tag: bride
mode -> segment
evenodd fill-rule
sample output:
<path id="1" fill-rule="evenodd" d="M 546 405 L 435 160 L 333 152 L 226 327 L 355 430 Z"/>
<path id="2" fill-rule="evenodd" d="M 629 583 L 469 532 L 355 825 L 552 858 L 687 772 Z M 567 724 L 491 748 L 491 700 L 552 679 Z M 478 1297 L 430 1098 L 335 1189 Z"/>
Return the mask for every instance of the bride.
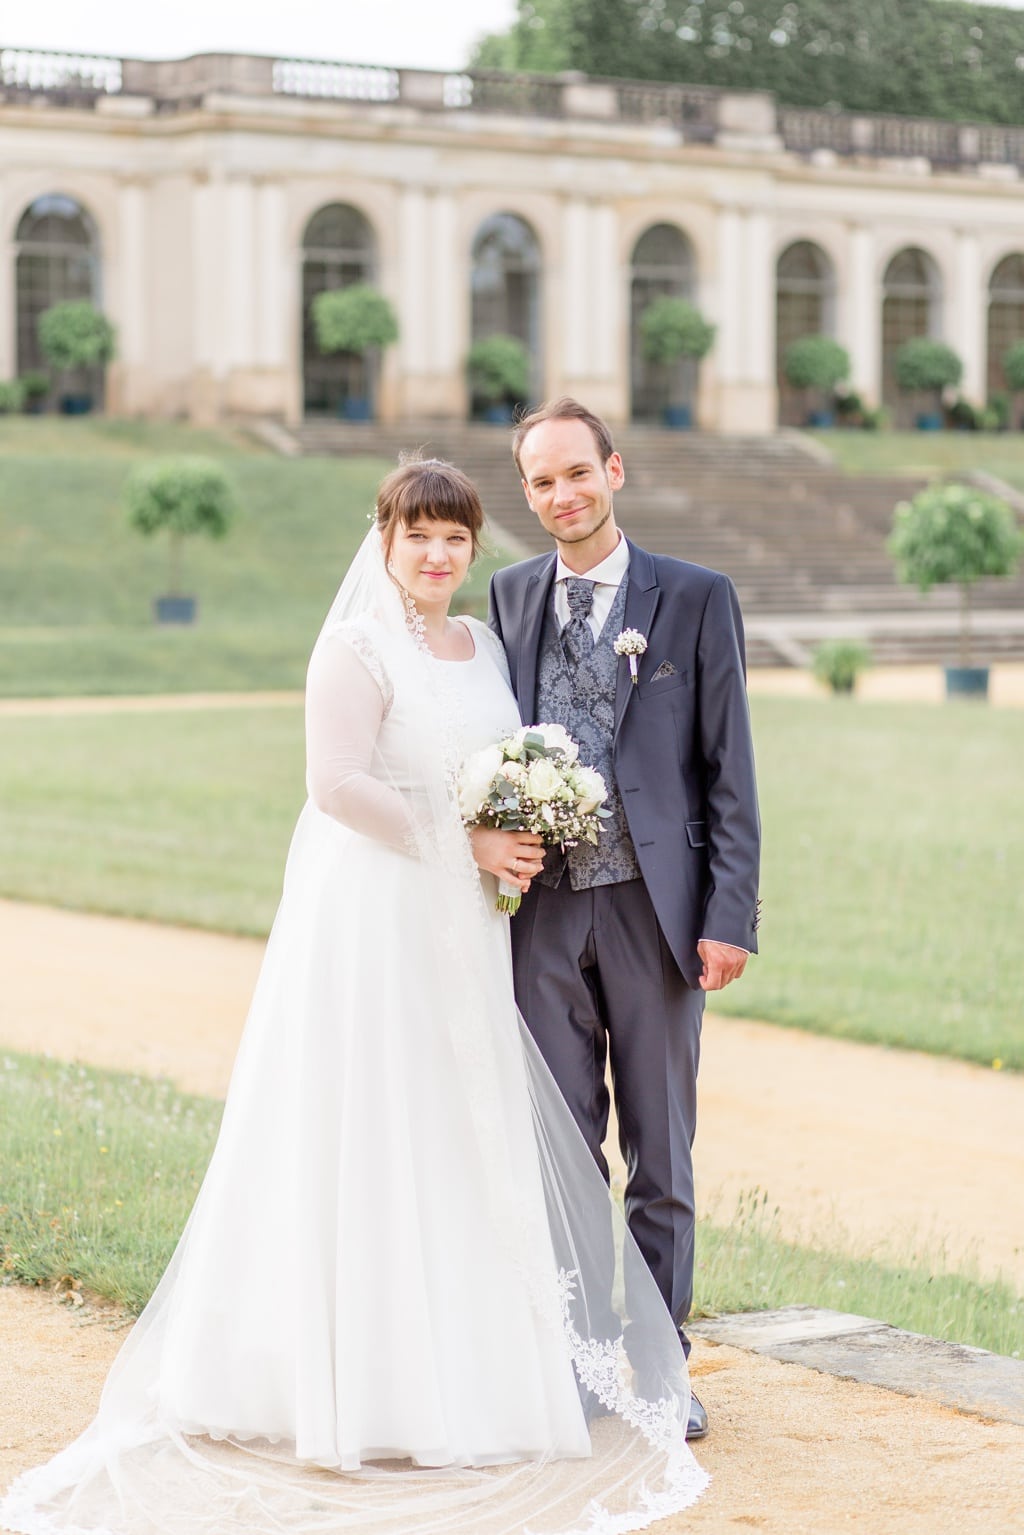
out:
<path id="1" fill-rule="evenodd" d="M 293 836 L 279 908 L 246 1026 L 212 1163 L 173 1260 L 111 1370 L 94 1424 L 51 1462 L 21 1476 L 0 1505 L 0 1523 L 23 1535 L 320 1535 L 341 1531 L 556 1535 L 636 1531 L 693 1503 L 707 1481 L 685 1445 L 689 1388 L 674 1326 L 514 1005 L 507 919 L 494 913 L 495 878 L 479 869 L 456 806 L 459 762 L 519 727 L 500 644 L 481 622 L 449 616 L 449 604 L 475 553 L 483 516 L 474 486 L 455 468 L 433 460 L 403 464 L 381 484 L 374 522 L 331 609 L 310 661 L 306 705 L 308 799 Z M 534 840 L 503 832 L 476 832 L 475 855 L 525 889 L 540 863 Z M 629 1358 L 611 1288 L 615 1268 L 627 1278 Z"/>

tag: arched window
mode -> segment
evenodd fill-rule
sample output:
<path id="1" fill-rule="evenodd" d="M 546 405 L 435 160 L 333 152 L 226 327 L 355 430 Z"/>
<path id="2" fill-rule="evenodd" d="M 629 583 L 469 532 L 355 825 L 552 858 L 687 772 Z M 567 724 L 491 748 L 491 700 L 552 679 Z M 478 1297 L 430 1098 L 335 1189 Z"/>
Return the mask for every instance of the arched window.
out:
<path id="1" fill-rule="evenodd" d="M 631 413 L 634 420 L 659 420 L 671 398 L 692 404 L 695 369 L 681 358 L 671 370 L 651 364 L 643 355 L 640 328 L 641 315 L 653 300 L 664 295 L 692 300 L 694 295 L 694 259 L 691 245 L 684 233 L 673 224 L 659 223 L 648 228 L 639 238 L 632 253 L 630 275 L 630 305 Z"/>
<path id="2" fill-rule="evenodd" d="M 989 284 L 989 295 L 987 329 L 987 373 L 988 393 L 1007 391 L 1007 385 L 1003 367 L 1004 354 L 1013 346 L 1024 341 L 1024 253 L 1014 253 L 1004 258 L 993 271 Z"/>
<path id="3" fill-rule="evenodd" d="M 312 324 L 311 308 L 313 299 L 320 293 L 374 280 L 376 269 L 376 242 L 371 225 L 360 211 L 346 204 L 337 203 L 323 206 L 310 219 L 303 236 L 302 311 L 304 408 L 307 413 L 336 411 L 345 395 L 346 359 L 339 355 L 324 355 L 319 350 Z M 371 391 L 375 381 L 371 376 Z"/>
<path id="4" fill-rule="evenodd" d="M 895 377 L 895 353 L 905 341 L 921 336 L 939 337 L 941 333 L 942 284 L 937 268 L 931 257 L 918 248 L 907 248 L 895 254 L 886 270 L 883 285 L 882 336 L 882 399 L 889 406 L 904 405 L 908 411 L 911 407 L 901 400 Z"/>
<path id="5" fill-rule="evenodd" d="M 803 423 L 805 403 L 802 390 L 796 390 L 787 382 L 782 368 L 787 348 L 795 341 L 807 335 L 835 335 L 835 272 L 829 257 L 818 245 L 809 241 L 798 241 L 786 248 L 779 257 L 777 268 L 776 299 L 776 358 L 779 398 L 779 419 L 781 424 L 798 425 Z"/>
<path id="6" fill-rule="evenodd" d="M 38 339 L 38 319 L 46 309 L 60 302 L 82 300 L 101 303 L 101 255 L 99 237 L 93 220 L 81 205 L 66 195 L 51 193 L 37 198 L 20 218 L 16 233 L 16 330 L 18 375 L 48 369 Z M 89 369 L 73 383 L 98 399 L 102 391 L 102 369 Z M 72 380 L 63 380 L 65 389 L 72 387 Z"/>
<path id="7" fill-rule="evenodd" d="M 517 215 L 500 213 L 491 216 L 480 226 L 473 241 L 471 288 L 471 343 L 495 334 L 506 334 L 517 338 L 527 347 L 533 361 L 530 393 L 536 398 L 542 390 L 540 334 L 540 285 L 541 257 L 539 243 L 529 224 Z M 472 401 L 473 414 L 478 413 L 483 402 Z"/>

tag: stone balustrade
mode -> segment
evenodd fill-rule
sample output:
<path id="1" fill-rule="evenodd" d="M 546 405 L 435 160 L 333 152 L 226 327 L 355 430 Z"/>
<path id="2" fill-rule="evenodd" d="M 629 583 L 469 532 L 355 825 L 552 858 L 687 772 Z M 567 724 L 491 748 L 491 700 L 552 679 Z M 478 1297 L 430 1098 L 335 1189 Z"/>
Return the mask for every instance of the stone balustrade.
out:
<path id="1" fill-rule="evenodd" d="M 804 157 L 920 162 L 925 169 L 974 171 L 980 164 L 1024 169 L 1024 127 L 781 107 L 769 92 L 736 92 L 682 84 L 593 79 L 574 73 L 553 76 L 485 71 L 447 72 L 237 54 L 204 54 L 181 60 L 143 60 L 0 48 L 0 104 L 27 101 L 77 108 L 96 106 L 118 96 L 159 114 L 198 109 L 211 94 L 258 98 L 286 97 L 375 107 L 398 106 L 437 113 L 464 112 L 654 128 L 674 134 L 680 143 L 712 143 L 765 153 L 783 150 Z"/>

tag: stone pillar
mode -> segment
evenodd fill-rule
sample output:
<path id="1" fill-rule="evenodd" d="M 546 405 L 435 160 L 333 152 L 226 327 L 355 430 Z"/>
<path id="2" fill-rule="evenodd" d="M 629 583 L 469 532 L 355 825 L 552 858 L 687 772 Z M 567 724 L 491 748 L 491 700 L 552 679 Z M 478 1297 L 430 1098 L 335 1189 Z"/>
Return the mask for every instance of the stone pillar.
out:
<path id="1" fill-rule="evenodd" d="M 956 236 L 954 290 L 944 325 L 944 333 L 962 360 L 964 368 L 961 389 L 967 400 L 978 406 L 984 405 L 987 391 L 986 384 L 987 343 L 986 298 L 982 288 L 979 238 L 972 229 L 958 229 Z"/>
<path id="2" fill-rule="evenodd" d="M 146 223 L 147 215 L 147 187 L 142 181 L 132 179 L 121 182 L 118 187 L 119 254 L 116 267 L 111 273 L 112 316 L 118 328 L 118 359 L 112 367 L 110 408 L 131 414 L 142 414 L 151 407 L 152 387 L 152 343 L 149 331 L 146 299 L 147 255 Z"/>
<path id="3" fill-rule="evenodd" d="M 566 391 L 612 421 L 624 420 L 627 414 L 629 337 L 621 335 L 620 275 L 617 257 L 618 242 L 615 211 L 605 204 L 572 197 L 564 203 L 560 280 L 561 372 L 550 380 L 552 392 Z"/>
<path id="4" fill-rule="evenodd" d="M 717 395 L 716 420 L 703 423 L 721 431 L 748 434 L 770 433 L 776 428 L 777 397 L 774 375 L 774 267 L 771 259 L 769 218 L 765 213 L 725 207 L 720 211 L 718 223 L 718 285 L 715 317 L 718 327 L 715 352 Z"/>
<path id="5" fill-rule="evenodd" d="M 838 308 L 838 337 L 851 356 L 851 385 L 867 405 L 875 406 L 880 402 L 882 390 L 881 365 L 881 296 L 876 270 L 875 237 L 870 226 L 857 224 L 850 230 L 849 277 L 846 293 L 840 296 Z"/>
<path id="6" fill-rule="evenodd" d="M 401 232 L 399 277 L 401 341 L 400 415 L 413 419 L 462 419 L 468 406 L 463 364 L 468 346 L 469 280 L 466 253 L 460 250 L 457 235 L 457 209 L 454 195 L 446 189 L 425 190 L 416 185 L 403 189 L 399 215 Z"/>
<path id="7" fill-rule="evenodd" d="M 0 379 L 14 378 L 17 366 L 17 344 L 16 331 L 17 315 L 16 292 L 16 269 L 17 249 L 13 241 L 8 246 L 0 246 Z"/>
<path id="8" fill-rule="evenodd" d="M 226 234 L 224 227 L 224 182 L 222 173 L 216 170 L 197 175 L 192 184 L 192 256 L 194 301 L 193 324 L 193 366 L 189 392 L 189 416 L 196 424 L 210 424 L 217 421 L 221 414 L 228 359 L 224 280 L 227 271 Z"/>

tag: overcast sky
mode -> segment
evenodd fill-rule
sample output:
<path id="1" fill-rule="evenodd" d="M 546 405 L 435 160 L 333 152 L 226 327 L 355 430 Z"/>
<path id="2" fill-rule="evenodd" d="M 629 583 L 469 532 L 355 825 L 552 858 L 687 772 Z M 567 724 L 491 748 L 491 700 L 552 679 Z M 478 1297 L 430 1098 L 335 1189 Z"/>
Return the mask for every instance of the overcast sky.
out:
<path id="1" fill-rule="evenodd" d="M 274 5 L 262 0 L 79 0 L 32 0 L 18 7 L 13 0 L 0 0 L 0 47 L 79 51 L 130 57 L 175 58 L 201 52 L 237 52 L 447 69 L 464 67 L 478 36 L 507 27 L 516 12 L 515 0 L 286 0 Z"/>
<path id="2" fill-rule="evenodd" d="M 286 0 L 274 6 L 260 0 L 79 0 L 31 0 L 20 6 L 13 0 L 0 0 L 0 47 L 80 51 L 121 56 L 174 58 L 205 51 L 231 51 L 444 69 L 464 67 L 478 36 L 508 26 L 516 10 L 515 0 Z M 1020 9 L 1024 0 L 993 0 Z"/>

